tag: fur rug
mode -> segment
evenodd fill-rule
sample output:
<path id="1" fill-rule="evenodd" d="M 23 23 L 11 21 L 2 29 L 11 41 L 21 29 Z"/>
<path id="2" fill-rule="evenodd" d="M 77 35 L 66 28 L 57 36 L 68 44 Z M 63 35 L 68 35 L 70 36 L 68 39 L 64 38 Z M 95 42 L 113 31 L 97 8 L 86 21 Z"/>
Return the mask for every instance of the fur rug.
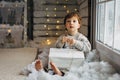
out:
<path id="1" fill-rule="evenodd" d="M 102 62 L 92 62 L 86 63 L 82 66 L 77 69 L 76 68 L 72 69 L 67 73 L 66 74 L 65 76 L 52 75 L 48 73 L 46 73 L 43 71 L 42 70 L 38 72 L 36 72 L 29 74 L 29 75 L 26 80 L 120 80 L 120 75 L 117 73 L 115 71 L 111 65 L 106 62 L 100 61 Z"/>
<path id="2" fill-rule="evenodd" d="M 88 54 L 85 62 L 86 63 L 82 64 L 84 65 L 78 68 L 72 68 L 69 72 L 65 73 L 65 75 L 64 76 L 52 75 L 43 71 L 44 70 L 38 71 L 40 72 L 35 71 L 30 74 L 29 75 L 26 79 L 27 80 L 120 80 L 120 74 L 116 73 L 115 69 L 108 63 L 103 61 L 99 61 L 99 57 L 95 50 L 94 50 Z"/>

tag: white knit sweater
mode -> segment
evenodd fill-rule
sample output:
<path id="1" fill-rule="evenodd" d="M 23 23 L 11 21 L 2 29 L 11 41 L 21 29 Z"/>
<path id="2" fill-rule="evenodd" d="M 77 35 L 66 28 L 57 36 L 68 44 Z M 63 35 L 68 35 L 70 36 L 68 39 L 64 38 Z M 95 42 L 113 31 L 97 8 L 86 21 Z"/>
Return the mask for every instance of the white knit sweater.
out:
<path id="1" fill-rule="evenodd" d="M 91 45 L 87 38 L 82 34 L 78 32 L 78 33 L 73 36 L 69 35 L 70 34 L 66 35 L 64 34 L 60 36 L 56 42 L 56 45 L 54 45 L 58 48 L 64 48 L 77 49 L 84 52 L 85 53 L 89 53 L 91 49 Z M 70 45 L 66 43 L 62 43 L 62 39 L 64 35 L 65 36 L 76 40 L 75 42 L 76 43 L 71 46 Z"/>

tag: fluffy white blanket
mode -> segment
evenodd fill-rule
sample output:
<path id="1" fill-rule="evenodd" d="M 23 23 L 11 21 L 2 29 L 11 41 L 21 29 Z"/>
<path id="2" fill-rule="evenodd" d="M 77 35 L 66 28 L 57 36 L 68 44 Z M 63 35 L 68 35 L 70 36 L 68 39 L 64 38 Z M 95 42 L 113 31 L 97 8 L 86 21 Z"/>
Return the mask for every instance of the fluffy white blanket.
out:
<path id="1" fill-rule="evenodd" d="M 108 63 L 103 61 L 99 62 L 99 56 L 94 49 L 93 51 L 88 54 L 87 56 L 84 64 L 78 68 L 73 68 L 63 76 L 56 75 L 52 75 L 43 71 L 44 70 L 40 70 L 38 73 L 34 68 L 32 71 L 26 79 L 27 80 L 120 80 L 120 74 L 116 73 L 116 72 L 112 66 Z M 41 56 L 44 57 L 43 55 L 45 55 L 45 53 Z"/>
<path id="2" fill-rule="evenodd" d="M 29 75 L 26 80 L 120 80 L 120 75 L 117 73 L 115 71 L 111 65 L 106 62 L 100 61 L 102 62 L 92 62 L 86 63 L 82 66 L 77 69 L 75 68 L 71 69 L 68 73 L 67 72 L 65 76 L 52 75 L 48 73 L 46 73 L 42 70 L 38 72 L 36 71 L 32 72 L 34 73 L 29 74 Z"/>

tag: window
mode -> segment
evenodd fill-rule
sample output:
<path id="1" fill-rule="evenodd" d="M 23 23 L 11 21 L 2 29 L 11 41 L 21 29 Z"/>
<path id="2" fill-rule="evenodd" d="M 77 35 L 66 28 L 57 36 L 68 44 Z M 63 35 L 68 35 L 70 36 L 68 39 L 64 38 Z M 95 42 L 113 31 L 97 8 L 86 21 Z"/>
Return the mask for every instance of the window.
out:
<path id="1" fill-rule="evenodd" d="M 120 49 L 120 10 L 119 12 L 120 6 L 120 0 L 116 0 L 116 5 L 115 8 L 116 6 L 115 10 L 116 12 L 115 19 L 115 29 L 114 36 L 115 34 L 114 39 L 114 48 L 118 49 L 119 51 Z"/>
<path id="2" fill-rule="evenodd" d="M 118 51 L 120 51 L 120 10 L 119 12 L 120 6 L 120 0 L 97 0 L 96 5 L 96 14 L 97 12 L 96 17 L 97 24 L 96 22 L 97 29 L 96 32 L 96 35 L 97 33 L 96 38 L 97 42 L 99 42 L 113 50 Z"/>

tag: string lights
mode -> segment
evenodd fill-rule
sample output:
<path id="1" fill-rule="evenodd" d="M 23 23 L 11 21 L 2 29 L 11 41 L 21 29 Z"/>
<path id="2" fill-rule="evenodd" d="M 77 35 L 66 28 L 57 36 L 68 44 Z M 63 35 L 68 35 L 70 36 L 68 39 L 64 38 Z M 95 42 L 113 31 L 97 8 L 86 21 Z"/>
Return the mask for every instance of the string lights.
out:
<path id="1" fill-rule="evenodd" d="M 54 14 L 54 18 L 55 17 L 58 15 Z"/>
<path id="2" fill-rule="evenodd" d="M 60 29 L 60 26 L 58 25 L 57 24 L 56 29 Z"/>
<path id="3" fill-rule="evenodd" d="M 60 14 L 58 13 L 61 9 L 61 12 L 63 9 L 63 12 L 68 13 L 70 13 L 72 11 L 77 11 L 77 8 L 73 9 L 70 8 L 70 4 L 71 6 L 70 1 L 71 0 L 65 0 L 62 2 L 59 1 L 61 0 L 55 0 L 57 1 L 53 4 L 57 6 L 51 7 L 53 8 L 46 6 L 45 11 L 46 15 L 45 13 L 47 19 L 46 20 L 47 23 L 42 27 L 45 29 L 46 32 L 42 35 L 46 35 L 45 39 L 47 39 L 42 41 L 46 44 L 43 45 L 47 44 L 45 45 L 49 45 L 54 44 L 52 43 L 56 40 L 51 37 L 58 36 L 63 32 L 60 30 L 64 30 L 63 29 L 61 25 L 63 25 L 61 19 L 63 17 L 59 18 L 60 16 Z M 58 6 L 61 5 L 63 6 L 62 9 Z M 52 11 L 53 11 L 53 14 L 49 13 Z M 46 1 L 44 4 L 48 4 Z M 54 27 L 54 23 L 55 24 L 55 28 L 51 28 Z M 51 26 L 49 26 L 50 23 Z M 63 16 L 64 18 L 64 15 Z M 53 23 L 53 26 L 52 25 Z"/>

